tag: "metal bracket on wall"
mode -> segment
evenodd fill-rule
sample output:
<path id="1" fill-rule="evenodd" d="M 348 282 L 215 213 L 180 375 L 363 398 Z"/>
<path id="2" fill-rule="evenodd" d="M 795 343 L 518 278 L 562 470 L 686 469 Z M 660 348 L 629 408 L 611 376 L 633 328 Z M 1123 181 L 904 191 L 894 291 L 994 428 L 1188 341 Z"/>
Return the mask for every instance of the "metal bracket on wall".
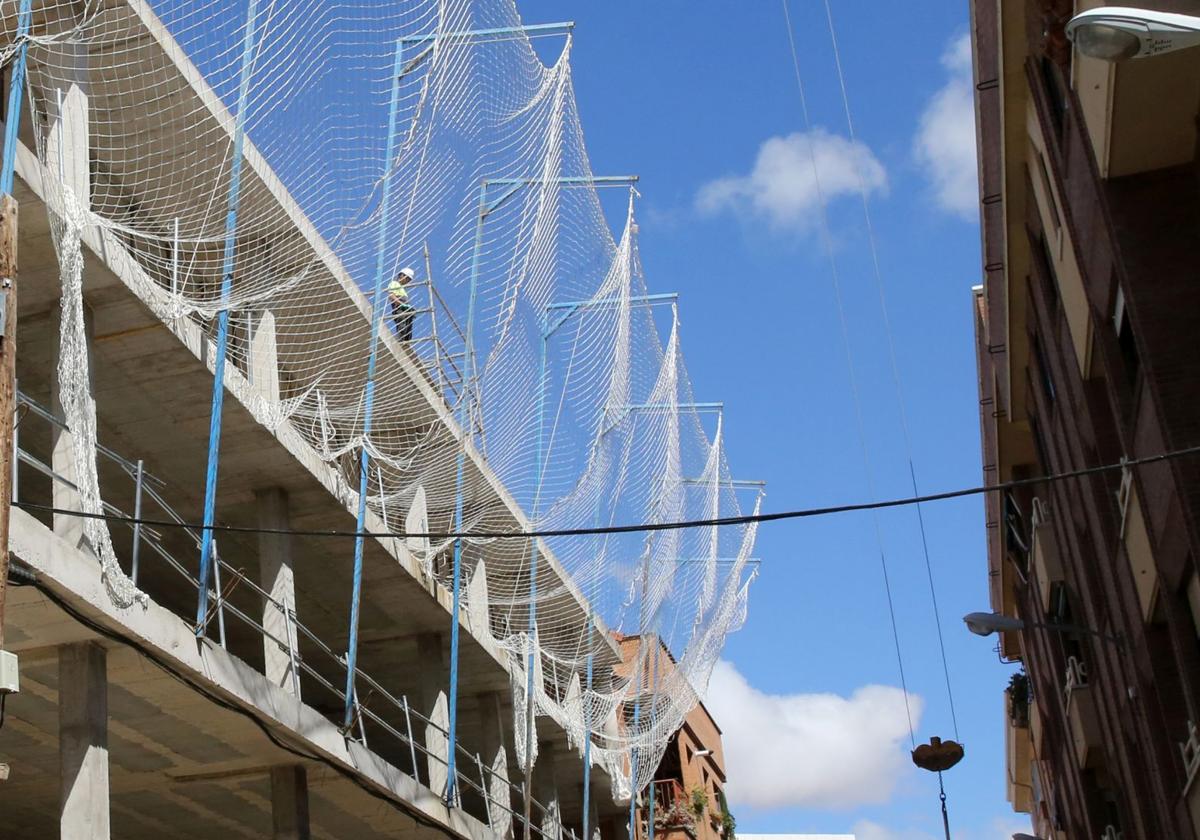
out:
<path id="1" fill-rule="evenodd" d="M 6 331 L 7 323 L 7 314 L 8 290 L 12 288 L 12 278 L 3 278 L 0 282 L 0 288 L 3 292 L 0 296 L 0 340 L 2 340 Z"/>

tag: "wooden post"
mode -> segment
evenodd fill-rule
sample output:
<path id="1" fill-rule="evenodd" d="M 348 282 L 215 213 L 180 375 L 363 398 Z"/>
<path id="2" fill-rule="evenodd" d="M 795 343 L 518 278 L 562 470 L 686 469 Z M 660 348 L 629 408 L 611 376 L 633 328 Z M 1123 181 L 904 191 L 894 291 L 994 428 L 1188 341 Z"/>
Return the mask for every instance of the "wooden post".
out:
<path id="1" fill-rule="evenodd" d="M 9 525 L 14 457 L 13 432 L 16 405 L 15 376 L 17 295 L 16 284 L 17 262 L 17 226 L 18 206 L 14 197 L 5 193 L 0 198 L 0 305 L 3 316 L 3 331 L 0 337 L 0 649 L 4 649 L 5 604 L 9 563 Z"/>

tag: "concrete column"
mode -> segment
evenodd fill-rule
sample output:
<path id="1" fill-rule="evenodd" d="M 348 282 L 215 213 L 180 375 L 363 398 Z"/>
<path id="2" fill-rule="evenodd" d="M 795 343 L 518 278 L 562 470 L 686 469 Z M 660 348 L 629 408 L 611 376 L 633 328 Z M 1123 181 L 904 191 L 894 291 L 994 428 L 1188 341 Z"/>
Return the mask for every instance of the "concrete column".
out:
<path id="1" fill-rule="evenodd" d="M 93 642 L 65 645 L 59 648 L 59 734 L 61 779 L 60 836 L 63 840 L 107 840 L 110 836 L 108 747 L 107 742 L 107 682 L 105 650 Z"/>
<path id="2" fill-rule="evenodd" d="M 485 767 L 492 770 L 488 780 L 491 820 L 494 833 L 503 838 L 512 837 L 511 792 L 509 784 L 508 753 L 506 733 L 512 719 L 503 714 L 503 695 L 499 692 L 486 692 L 476 696 L 479 715 L 481 757 Z"/>
<path id="3" fill-rule="evenodd" d="M 481 755 L 485 763 L 494 766 L 497 758 L 504 758 L 505 773 L 507 776 L 508 728 L 511 724 L 511 717 L 504 714 L 503 707 L 504 693 L 495 691 L 477 694 L 477 705 L 479 716 Z"/>
<path id="4" fill-rule="evenodd" d="M 60 176 L 63 183 L 70 187 L 77 202 L 85 207 L 90 206 L 89 114 L 88 110 L 89 68 L 87 43 L 68 40 L 60 42 L 61 62 L 55 65 L 56 79 L 46 81 L 59 87 L 43 91 L 47 102 L 48 129 L 46 140 L 46 161 L 52 176 Z M 72 4 L 58 4 L 48 11 L 48 25 L 54 28 L 75 26 L 78 22 L 80 9 Z M 51 191 L 57 186 L 52 177 Z"/>
<path id="5" fill-rule="evenodd" d="M 628 814 L 627 811 L 623 814 L 612 817 L 613 840 L 630 840 L 630 827 L 628 821 Z"/>
<path id="6" fill-rule="evenodd" d="M 73 484 L 78 484 L 79 479 L 74 450 L 73 436 L 69 431 L 55 426 L 52 431 L 52 445 L 51 466 L 55 473 Z M 53 531 L 77 549 L 84 544 L 84 519 L 68 514 L 53 514 Z M 52 483 L 52 500 L 54 507 L 65 510 L 81 510 L 78 491 L 55 479 Z M 92 392 L 94 379 L 94 319 L 91 310 L 84 306 L 84 327 L 87 355 L 89 396 Z M 56 353 L 56 362 L 52 392 L 52 411 L 60 420 L 64 419 L 64 411 L 59 395 Z"/>
<path id="7" fill-rule="evenodd" d="M 259 533 L 258 540 L 261 587 L 274 599 L 264 603 L 262 623 L 268 635 L 264 637 L 264 674 L 271 683 L 299 697 L 299 681 L 292 669 L 292 656 L 288 649 L 297 642 L 294 625 L 287 611 L 295 611 L 295 587 L 290 538 L 287 534 Z M 287 530 L 290 526 L 287 494 L 282 488 L 267 488 L 254 491 L 255 495 L 259 528 Z"/>
<path id="8" fill-rule="evenodd" d="M 558 792 L 558 749 L 552 742 L 539 742 L 538 754 L 533 771 L 532 787 L 534 798 L 545 810 L 540 816 L 542 832 L 549 838 L 561 837 L 562 831 L 562 823 Z M 536 809 L 532 820 L 537 821 L 539 815 Z"/>
<path id="9" fill-rule="evenodd" d="M 598 807 L 598 799 L 603 786 L 597 785 L 594 781 L 590 786 L 588 805 L 588 821 L 590 838 L 581 838 L 581 840 L 600 840 L 600 823 Z M 581 801 L 582 797 L 583 785 L 580 783 Z"/>
<path id="10" fill-rule="evenodd" d="M 249 318 L 248 329 L 250 333 L 248 375 L 251 384 L 262 398 L 270 405 L 276 405 L 280 399 L 280 391 L 275 323 L 274 315 L 269 309 Z"/>
<path id="11" fill-rule="evenodd" d="M 270 776 L 271 784 L 273 840 L 310 840 L 309 818 L 309 808 L 306 771 L 302 765 L 272 767 Z"/>
<path id="12" fill-rule="evenodd" d="M 417 674 L 418 686 L 415 700 L 418 712 L 430 721 L 424 732 L 424 742 L 427 753 L 428 787 L 436 794 L 444 793 L 448 779 L 447 770 L 449 743 L 446 732 L 448 728 L 448 704 L 446 692 L 448 677 L 442 635 L 437 633 L 428 633 L 417 636 L 418 660 Z M 418 724 L 414 722 L 414 729 L 418 729 Z M 421 737 L 419 733 L 414 733 L 414 737 Z"/>

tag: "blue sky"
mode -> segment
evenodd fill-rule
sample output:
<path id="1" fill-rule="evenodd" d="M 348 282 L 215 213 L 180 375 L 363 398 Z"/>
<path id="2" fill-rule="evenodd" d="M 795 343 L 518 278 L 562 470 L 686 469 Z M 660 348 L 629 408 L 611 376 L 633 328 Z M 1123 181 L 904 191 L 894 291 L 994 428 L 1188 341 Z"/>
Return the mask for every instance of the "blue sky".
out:
<path id="1" fill-rule="evenodd" d="M 857 171 L 867 182 L 917 480 L 923 493 L 981 483 L 970 287 L 980 280 L 965 2 L 832 0 L 859 146 L 850 145 L 822 2 L 792 0 L 791 13 L 814 132 L 806 137 L 780 2 L 523 0 L 525 22 L 577 21 L 573 58 L 577 96 L 596 174 L 640 173 L 641 250 L 652 292 L 679 290 L 683 339 L 697 400 L 724 400 L 728 456 L 739 477 L 768 480 L 767 511 L 838 503 L 911 494 L 908 455 L 858 190 Z M 920 840 L 941 835 L 935 779 L 912 768 L 874 524 L 868 514 L 763 526 L 756 554 L 764 559 L 745 628 L 730 639 L 711 686 L 710 706 L 724 718 L 733 806 L 742 832 L 857 831 L 860 840 Z M 989 641 L 967 635 L 959 616 L 988 605 L 982 500 L 970 498 L 925 507 L 925 524 L 966 760 L 945 777 L 952 825 L 959 838 L 1006 838 L 1025 824 L 1004 799 L 1003 690 L 1011 668 L 999 664 Z M 915 511 L 908 508 L 879 516 L 918 741 L 953 734 Z M 811 138 L 820 164 L 865 430 L 868 479 L 808 156 Z"/>

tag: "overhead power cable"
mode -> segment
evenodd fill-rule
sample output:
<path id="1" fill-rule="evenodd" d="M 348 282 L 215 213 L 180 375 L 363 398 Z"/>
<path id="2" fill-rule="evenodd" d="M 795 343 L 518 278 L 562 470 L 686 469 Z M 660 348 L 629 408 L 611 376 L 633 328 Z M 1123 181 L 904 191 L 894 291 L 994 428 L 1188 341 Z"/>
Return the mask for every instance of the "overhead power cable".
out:
<path id="1" fill-rule="evenodd" d="M 468 539 L 487 540 L 544 538 L 661 531 L 754 524 L 894 508 L 949 500 L 1098 475 L 1109 472 L 1200 455 L 1200 444 L 1164 453 L 1040 476 L 921 495 L 866 502 L 706 519 L 560 529 L 505 531 L 418 532 L 398 531 L 348 531 L 333 529 L 286 529 L 216 524 L 205 526 L 200 524 L 114 514 L 97 514 L 15 500 L 12 505 L 26 510 L 110 521 L 126 524 L 199 531 L 207 527 L 214 531 L 228 533 L 269 534 L 329 538 L 376 538 L 381 539 L 426 538 L 431 540 Z"/>
<path id="2" fill-rule="evenodd" d="M 302 760 L 325 766 L 372 797 L 405 814 L 418 824 L 453 838 L 459 837 L 453 830 L 428 816 L 415 806 L 381 791 L 359 773 L 319 752 L 299 746 L 248 709 L 230 700 L 131 635 L 114 630 L 79 611 L 33 573 L 21 570 L 15 574 L 11 568 L 9 582 L 13 586 L 31 586 L 76 621 L 96 634 L 133 649 L 171 678 L 191 689 L 221 708 L 237 714 L 251 722 L 275 746 Z"/>
<path id="3" fill-rule="evenodd" d="M 834 295 L 856 422 L 856 430 L 869 494 L 873 499 L 877 495 L 874 471 L 868 448 L 860 393 L 844 303 L 839 269 L 834 249 L 826 197 L 824 193 L 813 137 L 813 130 L 793 30 L 788 0 L 781 0 L 805 133 L 805 139 L 812 170 L 817 200 L 822 238 L 830 268 L 831 285 Z M 881 526 L 877 514 L 872 512 L 872 522 L 878 550 L 883 581 L 910 739 L 914 750 L 916 746 L 915 733 L 887 558 Z"/>
<path id="4" fill-rule="evenodd" d="M 906 406 L 897 358 L 896 347 L 882 273 L 878 246 L 871 214 L 868 191 L 861 160 L 856 156 L 854 167 L 864 220 L 875 285 L 877 290 L 889 357 L 891 374 L 899 411 L 901 435 L 908 463 L 913 496 L 919 494 Z M 915 510 L 920 533 L 922 553 L 925 564 L 951 719 L 956 741 L 960 739 L 952 686 L 925 524 L 921 506 L 917 503 Z M 852 145 L 858 146 L 858 139 L 853 119 L 837 34 L 830 1 L 823 1 L 849 139 Z"/>

